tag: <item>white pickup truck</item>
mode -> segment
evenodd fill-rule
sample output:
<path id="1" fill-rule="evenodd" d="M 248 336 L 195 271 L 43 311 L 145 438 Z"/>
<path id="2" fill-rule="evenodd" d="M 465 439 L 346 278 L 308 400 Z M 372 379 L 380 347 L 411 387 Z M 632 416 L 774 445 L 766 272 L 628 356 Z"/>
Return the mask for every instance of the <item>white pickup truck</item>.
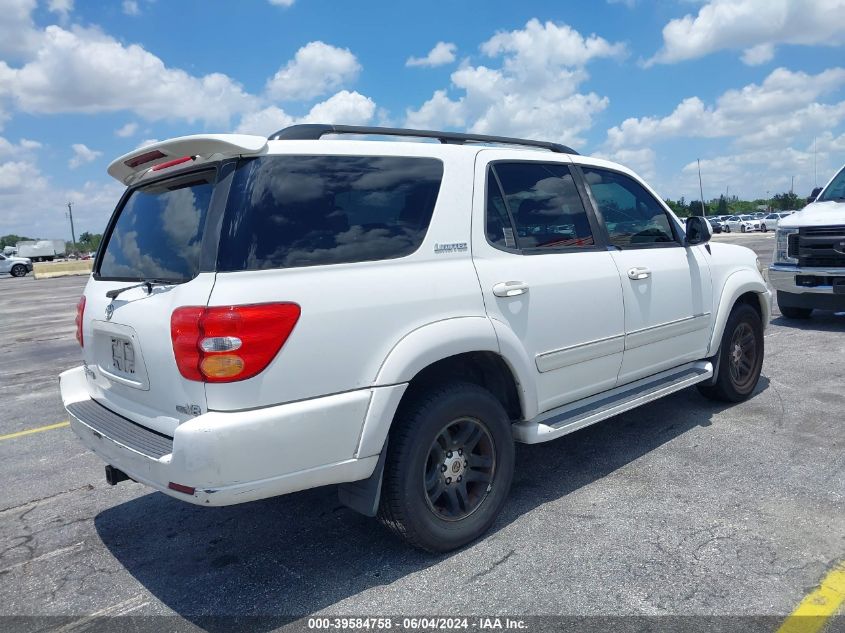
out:
<path id="1" fill-rule="evenodd" d="M 787 318 L 809 318 L 814 309 L 845 310 L 845 166 L 822 188 L 814 190 L 810 197 L 809 204 L 800 211 L 784 218 L 778 224 L 773 262 L 769 269 L 769 280 L 777 292 L 777 300 L 780 311 Z"/>
<path id="2" fill-rule="evenodd" d="M 436 552 L 457 548 L 486 532 L 506 501 L 515 465 L 514 442 L 543 443 L 695 384 L 709 398 L 738 403 L 752 395 L 759 378 L 772 300 L 754 253 L 745 247 L 711 242 L 708 221 L 694 216 L 682 224 L 656 193 L 628 168 L 548 142 L 432 131 L 298 124 L 270 136 L 206 135 L 176 138 L 136 150 L 113 161 L 108 172 L 128 187 L 111 218 L 76 316 L 83 365 L 61 374 L 61 394 L 76 435 L 105 461 L 110 484 L 129 478 L 187 502 L 209 506 L 234 504 L 336 483 L 343 503 L 380 521 L 413 545 Z M 339 134 L 428 137 L 440 143 L 320 139 Z"/>

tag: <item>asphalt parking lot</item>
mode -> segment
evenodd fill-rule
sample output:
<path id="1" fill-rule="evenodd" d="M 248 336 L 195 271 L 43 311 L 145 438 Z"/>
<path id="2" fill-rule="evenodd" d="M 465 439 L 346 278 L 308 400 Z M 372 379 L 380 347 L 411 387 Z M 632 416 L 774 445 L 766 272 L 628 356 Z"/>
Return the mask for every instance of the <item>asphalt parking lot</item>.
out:
<path id="1" fill-rule="evenodd" d="M 19 432 L 65 422 L 56 376 L 79 362 L 73 323 L 76 300 L 86 281 L 82 276 L 38 281 L 0 277 L 0 483 L 0 616 L 63 616 L 54 620 L 14 620 L 20 628 L 81 630 L 92 623 L 91 616 L 172 615 L 167 627 L 227 628 L 209 616 L 409 615 L 753 615 L 786 616 L 845 554 L 845 315 L 818 311 L 809 322 L 788 321 L 775 309 L 766 337 L 766 357 L 758 390 L 748 402 L 729 407 L 706 400 L 693 388 L 547 444 L 518 447 L 516 473 L 510 502 L 488 537 L 454 554 L 433 556 L 410 550 L 372 521 L 341 506 L 332 487 L 229 508 L 193 507 L 129 481 L 112 488 L 105 483 L 102 462 L 84 449 L 65 425 L 21 436 Z M 774 236 L 770 234 L 715 236 L 714 241 L 740 243 L 755 249 L 768 264 Z M 280 623 L 268 621 L 257 627 L 268 631 Z"/>

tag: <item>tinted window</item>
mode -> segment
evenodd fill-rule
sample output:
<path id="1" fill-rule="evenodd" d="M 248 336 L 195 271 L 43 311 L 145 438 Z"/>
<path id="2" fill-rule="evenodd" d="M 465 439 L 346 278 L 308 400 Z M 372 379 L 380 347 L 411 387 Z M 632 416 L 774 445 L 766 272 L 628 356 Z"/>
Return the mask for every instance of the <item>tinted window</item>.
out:
<path id="1" fill-rule="evenodd" d="M 507 211 L 506 205 L 497 181 L 491 170 L 488 174 L 487 185 L 486 228 L 487 238 L 490 243 L 501 248 L 512 249 L 516 247 L 515 233 Z"/>
<path id="2" fill-rule="evenodd" d="M 510 212 L 513 217 L 517 234 L 516 241 L 519 248 L 552 248 L 586 246 L 595 244 L 586 212 L 568 167 L 557 163 L 497 163 L 493 168 L 498 176 Z M 488 197 L 488 233 L 490 227 L 491 203 Z M 488 177 L 488 185 L 496 179 Z"/>
<path id="3" fill-rule="evenodd" d="M 199 272 L 199 259 L 206 214 L 212 193 L 215 171 L 191 174 L 142 187 L 132 192 L 121 210 L 104 250 L 99 270 L 100 277 L 107 278 L 189 280 Z"/>
<path id="4" fill-rule="evenodd" d="M 218 271 L 297 267 L 385 259 L 409 255 L 420 246 L 429 225 L 443 174 L 442 162 L 428 158 L 335 156 L 273 156 L 243 161 L 236 170 L 224 219 L 218 256 Z"/>
<path id="5" fill-rule="evenodd" d="M 842 169 L 832 180 L 826 187 L 822 193 L 817 199 L 817 201 L 840 201 L 845 200 L 845 169 Z"/>
<path id="6" fill-rule="evenodd" d="M 622 248 L 657 243 L 673 243 L 675 239 L 669 218 L 662 206 L 638 183 L 630 177 L 615 172 L 584 166 L 583 173 L 606 223 L 611 243 Z"/>

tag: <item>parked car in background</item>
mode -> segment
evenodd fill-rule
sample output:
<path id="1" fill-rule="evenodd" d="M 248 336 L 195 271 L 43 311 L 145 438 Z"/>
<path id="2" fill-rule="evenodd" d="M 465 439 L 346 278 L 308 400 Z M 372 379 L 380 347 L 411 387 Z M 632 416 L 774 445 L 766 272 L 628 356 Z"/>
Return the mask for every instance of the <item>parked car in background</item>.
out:
<path id="1" fill-rule="evenodd" d="M 0 254 L 0 273 L 9 274 L 14 277 L 22 277 L 33 270 L 32 261 L 27 258 Z"/>
<path id="2" fill-rule="evenodd" d="M 781 219 L 789 216 L 793 212 L 778 212 L 776 213 L 772 213 L 764 217 L 760 222 L 760 230 L 763 232 L 770 230 L 776 229 Z"/>
<path id="3" fill-rule="evenodd" d="M 718 219 L 714 218 L 706 218 L 706 220 L 710 226 L 713 233 L 722 233 L 722 224 Z"/>

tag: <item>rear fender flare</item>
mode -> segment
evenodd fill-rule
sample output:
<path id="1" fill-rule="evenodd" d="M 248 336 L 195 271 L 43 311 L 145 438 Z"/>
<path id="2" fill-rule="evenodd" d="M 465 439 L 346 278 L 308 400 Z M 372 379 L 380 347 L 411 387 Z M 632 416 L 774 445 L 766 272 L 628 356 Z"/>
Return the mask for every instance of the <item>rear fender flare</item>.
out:
<path id="1" fill-rule="evenodd" d="M 394 416 L 408 383 L 421 371 L 436 362 L 459 354 L 473 352 L 491 352 L 501 356 L 514 375 L 521 401 L 523 416 L 536 414 L 536 396 L 533 401 L 526 397 L 526 385 L 530 384 L 533 390 L 533 381 L 528 383 L 529 376 L 523 360 L 517 357 L 511 358 L 508 353 L 514 353 L 515 346 L 509 338 L 502 347 L 497 336 L 498 327 L 486 317 L 457 317 L 439 321 L 420 327 L 404 336 L 391 350 L 378 371 L 370 405 L 363 427 L 356 457 L 365 457 L 378 454 L 384 445 Z M 516 340 L 511 332 L 510 338 Z"/>

